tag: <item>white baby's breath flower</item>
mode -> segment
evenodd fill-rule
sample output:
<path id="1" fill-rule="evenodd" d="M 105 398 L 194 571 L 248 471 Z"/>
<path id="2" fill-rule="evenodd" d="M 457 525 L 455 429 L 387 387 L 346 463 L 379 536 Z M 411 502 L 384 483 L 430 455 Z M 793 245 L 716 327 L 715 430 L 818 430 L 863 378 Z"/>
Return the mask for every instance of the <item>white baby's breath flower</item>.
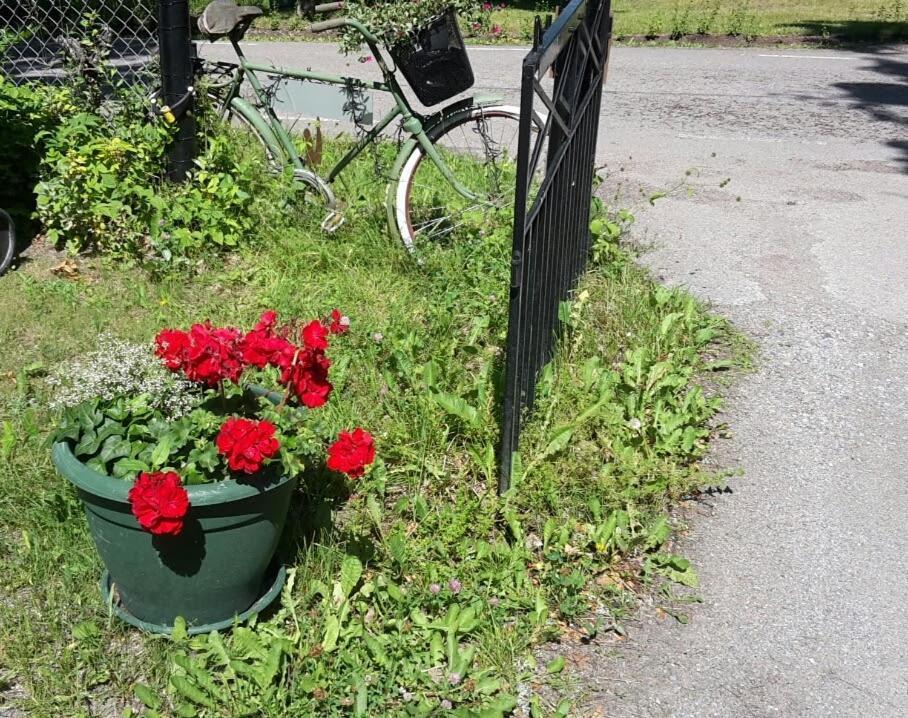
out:
<path id="1" fill-rule="evenodd" d="M 198 405 L 202 397 L 196 385 L 169 372 L 154 355 L 151 346 L 123 341 L 105 333 L 99 339 L 97 350 L 58 365 L 46 379 L 47 385 L 53 389 L 53 397 L 48 405 L 55 410 L 75 406 L 91 399 L 110 401 L 118 397 L 130 397 L 144 395 L 152 408 L 159 410 L 172 420 L 189 413 Z"/>

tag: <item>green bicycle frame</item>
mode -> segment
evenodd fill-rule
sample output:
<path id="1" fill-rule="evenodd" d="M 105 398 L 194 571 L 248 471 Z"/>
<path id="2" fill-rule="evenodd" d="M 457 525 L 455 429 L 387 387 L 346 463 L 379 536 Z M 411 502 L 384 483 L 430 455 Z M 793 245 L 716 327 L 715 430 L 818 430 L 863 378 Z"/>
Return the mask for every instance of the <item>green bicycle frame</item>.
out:
<path id="1" fill-rule="evenodd" d="M 470 201 L 478 199 L 477 195 L 458 182 L 427 135 L 423 124 L 426 118 L 413 111 L 402 91 L 393 71 L 389 69 L 377 47 L 379 41 L 360 23 L 352 19 L 347 22 L 362 34 L 373 53 L 383 75 L 384 81 L 367 81 L 304 70 L 298 70 L 251 62 L 247 60 L 237 40 L 230 39 L 239 60 L 238 71 L 233 81 L 222 111 L 226 114 L 231 102 L 238 97 L 243 80 L 247 78 L 256 96 L 258 107 L 253 108 L 269 128 L 278 145 L 273 147 L 271 138 L 262 138 L 274 156 L 288 157 L 295 169 L 305 169 L 305 164 L 297 151 L 292 138 L 268 100 L 268 95 L 256 72 L 273 76 L 389 93 L 394 98 L 394 105 L 338 162 L 330 171 L 325 179 L 329 184 L 370 144 L 396 119 L 400 118 L 401 126 L 420 146 L 442 175 L 459 194 Z M 397 157 L 396 166 L 401 166 L 411 148 L 404 142 Z"/>

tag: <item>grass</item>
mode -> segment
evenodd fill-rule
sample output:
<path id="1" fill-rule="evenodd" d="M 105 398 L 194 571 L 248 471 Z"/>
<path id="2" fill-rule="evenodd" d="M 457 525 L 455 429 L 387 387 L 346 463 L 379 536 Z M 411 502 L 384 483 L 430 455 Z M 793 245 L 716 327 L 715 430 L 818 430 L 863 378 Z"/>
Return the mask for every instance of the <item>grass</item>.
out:
<path id="1" fill-rule="evenodd" d="M 519 685 L 545 679 L 546 668 L 534 669 L 531 648 L 599 609 L 600 619 L 586 633 L 616 630 L 635 600 L 633 589 L 666 578 L 695 587 L 695 570 L 664 547 L 675 525 L 668 512 L 676 501 L 722 479 L 701 469 L 720 402 L 698 389 L 701 376 L 741 358 L 730 327 L 683 292 L 657 286 L 616 243 L 626 217 L 605 213 L 596 224 L 595 263 L 563 315 L 565 335 L 557 357 L 540 379 L 538 409 L 526 428 L 514 490 L 502 500 L 495 497 L 495 455 L 510 256 L 508 223 L 488 216 L 450 245 L 429 251 L 418 266 L 386 234 L 380 193 L 369 160 L 357 162 L 343 192 L 348 200 L 348 223 L 330 239 L 317 230 L 322 210 L 305 204 L 286 206 L 278 184 L 255 201 L 259 232 L 232 254 L 214 256 L 185 273 L 157 276 L 100 258 L 79 258 L 69 276 L 58 276 L 60 256 L 43 251 L 0 280 L 0 303 L 15 309 L 0 316 L 0 609 L 0 696 L 15 716 L 175 715 L 224 716 L 456 715 L 462 718 L 504 716 L 516 705 Z M 184 326 L 201 318 L 249 327 L 265 307 L 285 316 L 321 316 L 337 306 L 352 318 L 352 328 L 334 359 L 335 400 L 324 409 L 331 421 L 366 425 L 375 435 L 381 460 L 330 524 L 315 531 L 317 509 L 302 503 L 293 508 L 291 535 L 280 550 L 295 573 L 277 612 L 223 638 L 146 637 L 111 619 L 98 594 L 100 567 L 78 499 L 52 468 L 46 438 L 54 421 L 42 377 L 54 364 L 93 348 L 100 332 L 146 342 L 163 326 Z M 539 705 L 536 715 L 557 715 Z"/>
<path id="2" fill-rule="evenodd" d="M 908 38 L 908 4 L 900 0 L 747 0 L 738 3 L 727 0 L 656 0 L 644 3 L 627 0 L 613 0 L 614 36 L 673 37 L 684 35 L 727 35 L 755 39 L 763 37 L 819 35 L 844 41 L 892 41 Z M 534 14 L 546 9 L 544 3 L 519 3 L 507 3 L 510 7 L 493 14 L 493 21 L 501 24 L 508 36 L 517 37 L 525 36 Z"/>
<path id="3" fill-rule="evenodd" d="M 893 42 L 908 39 L 908 3 L 904 0 L 744 0 L 740 3 L 729 0 L 654 0 L 645 3 L 634 0 L 613 0 L 614 32 L 616 38 L 655 38 L 663 40 L 689 35 L 730 36 L 750 40 L 780 36 L 811 36 L 839 42 Z M 493 3 L 496 7 L 476 30 L 464 27 L 465 33 L 476 41 L 489 42 L 525 43 L 532 40 L 533 18 L 538 14 L 550 14 L 567 3 L 544 0 L 507 0 Z M 304 31 L 308 25 L 308 20 L 297 17 L 292 10 L 275 10 L 255 24 L 256 29 L 266 31 Z M 497 25 L 501 31 L 491 31 Z"/>

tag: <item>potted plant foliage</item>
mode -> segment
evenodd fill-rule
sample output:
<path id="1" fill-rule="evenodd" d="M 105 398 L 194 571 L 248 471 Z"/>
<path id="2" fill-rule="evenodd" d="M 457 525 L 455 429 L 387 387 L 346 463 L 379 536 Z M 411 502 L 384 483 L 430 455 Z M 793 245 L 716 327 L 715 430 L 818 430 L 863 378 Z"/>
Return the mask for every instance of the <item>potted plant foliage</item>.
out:
<path id="1" fill-rule="evenodd" d="M 335 310 L 330 320 L 278 325 L 276 312 L 266 312 L 249 332 L 202 323 L 187 330 L 165 329 L 157 335 L 153 348 L 105 338 L 97 352 L 67 364 L 51 376 L 63 415 L 53 437 L 53 460 L 60 473 L 75 486 L 85 506 L 91 533 L 106 568 L 101 587 L 120 617 L 147 630 L 167 632 L 180 615 L 195 633 L 220 628 L 261 609 L 280 593 L 284 571 L 272 563 L 295 487 L 307 468 L 326 464 L 329 470 L 360 477 L 376 456 L 371 435 L 359 427 L 333 437 L 318 409 L 331 397 L 329 338 L 346 332 L 350 322 Z"/>
<path id="2" fill-rule="evenodd" d="M 423 105 L 431 106 L 448 99 L 473 86 L 474 77 L 456 16 L 472 18 L 480 13 L 480 4 L 474 0 L 422 0 L 418 2 L 400 2 L 396 0 L 353 0 L 345 3 L 345 12 L 361 21 L 383 39 L 392 57 Z M 358 47 L 361 37 L 349 32 L 344 39 L 346 49 Z"/>

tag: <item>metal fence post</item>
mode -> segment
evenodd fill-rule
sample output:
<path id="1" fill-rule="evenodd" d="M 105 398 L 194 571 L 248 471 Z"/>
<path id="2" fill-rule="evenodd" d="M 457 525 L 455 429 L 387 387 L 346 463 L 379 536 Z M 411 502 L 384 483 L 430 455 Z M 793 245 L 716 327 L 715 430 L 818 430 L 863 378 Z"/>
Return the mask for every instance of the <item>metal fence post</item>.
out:
<path id="1" fill-rule="evenodd" d="M 193 65 L 189 7 L 188 0 L 159 0 L 158 10 L 159 46 L 163 97 L 166 105 L 175 106 L 185 97 L 193 83 Z M 168 162 L 168 178 L 176 182 L 183 181 L 191 168 L 196 152 L 196 122 L 191 101 L 189 107 L 176 118 L 177 131 L 169 151 Z"/>

